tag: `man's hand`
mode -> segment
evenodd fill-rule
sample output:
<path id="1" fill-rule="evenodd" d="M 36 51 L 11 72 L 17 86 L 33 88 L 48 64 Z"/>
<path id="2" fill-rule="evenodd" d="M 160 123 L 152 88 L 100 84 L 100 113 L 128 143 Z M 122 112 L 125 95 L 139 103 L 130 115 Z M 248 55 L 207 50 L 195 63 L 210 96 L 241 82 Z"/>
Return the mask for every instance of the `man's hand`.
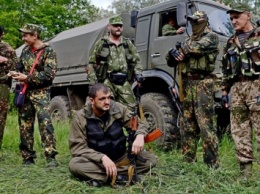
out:
<path id="1" fill-rule="evenodd" d="M 14 79 L 21 82 L 26 82 L 27 80 L 27 75 L 26 75 L 22 73 L 17 72 L 17 74 L 15 74 L 11 77 Z"/>
<path id="2" fill-rule="evenodd" d="M 0 65 L 2 63 L 6 63 L 8 60 L 6 57 L 0 56 Z"/>
<path id="3" fill-rule="evenodd" d="M 184 58 L 184 54 L 176 49 L 170 49 L 169 54 L 169 55 L 177 61 L 182 61 Z"/>
<path id="4" fill-rule="evenodd" d="M 142 150 L 143 152 L 144 146 L 144 135 L 140 134 L 139 133 L 136 137 L 134 143 L 133 141 L 132 150 L 132 154 L 136 155 L 140 153 Z"/>
<path id="5" fill-rule="evenodd" d="M 177 34 L 181 34 L 184 33 L 185 29 L 184 27 L 180 27 L 176 32 Z"/>
<path id="6" fill-rule="evenodd" d="M 112 177 L 117 175 L 117 169 L 115 163 L 106 155 L 104 155 L 101 159 L 103 166 L 105 167 L 107 176 L 108 176 Z"/>

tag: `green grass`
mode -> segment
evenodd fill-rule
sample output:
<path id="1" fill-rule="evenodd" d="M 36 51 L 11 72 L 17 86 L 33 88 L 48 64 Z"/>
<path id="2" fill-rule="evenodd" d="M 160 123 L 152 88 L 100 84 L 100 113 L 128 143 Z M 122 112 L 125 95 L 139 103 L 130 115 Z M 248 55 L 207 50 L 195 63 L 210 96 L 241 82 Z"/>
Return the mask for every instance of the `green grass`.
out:
<path id="1" fill-rule="evenodd" d="M 153 145 L 155 154 L 159 157 L 157 166 L 144 176 L 142 183 L 129 187 L 121 187 L 117 189 L 113 189 L 109 187 L 95 188 L 86 186 L 84 182 L 80 182 L 74 179 L 70 174 L 68 170 L 68 165 L 70 157 L 68 146 L 69 123 L 54 123 L 57 141 L 57 148 L 59 152 L 57 156 L 60 166 L 54 169 L 47 169 L 41 146 L 38 126 L 35 127 L 35 149 L 37 152 L 37 158 L 36 165 L 30 166 L 21 166 L 22 159 L 19 152 L 19 136 L 17 120 L 17 116 L 13 113 L 8 115 L 7 123 L 4 138 L 3 147 L 0 153 L 0 193 L 3 194 L 50 194 L 55 194 L 98 193 L 106 194 L 119 193 L 128 194 L 132 193 L 167 194 L 175 193 L 178 194 L 188 193 L 209 194 L 239 194 L 260 193 L 260 180 L 259 176 L 260 168 L 254 161 L 253 174 L 252 179 L 246 183 L 241 183 L 236 180 L 239 175 L 239 168 L 235 157 L 234 144 L 228 137 L 224 137 L 220 150 L 221 167 L 216 170 L 208 169 L 202 160 L 202 151 L 200 146 L 198 152 L 198 162 L 195 164 L 182 163 L 182 157 L 179 151 L 174 150 L 166 153 L 159 150 Z"/>

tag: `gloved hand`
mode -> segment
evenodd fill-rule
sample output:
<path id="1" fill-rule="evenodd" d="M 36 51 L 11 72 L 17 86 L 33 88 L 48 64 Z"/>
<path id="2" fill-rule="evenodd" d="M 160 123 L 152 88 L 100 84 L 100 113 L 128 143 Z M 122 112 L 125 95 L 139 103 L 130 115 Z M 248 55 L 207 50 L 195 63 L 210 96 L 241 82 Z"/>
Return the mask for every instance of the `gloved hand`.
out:
<path id="1" fill-rule="evenodd" d="M 142 83 L 144 80 L 144 76 L 143 78 L 142 74 L 137 74 L 135 77 L 135 81 L 139 83 Z"/>
<path id="2" fill-rule="evenodd" d="M 180 52 L 176 49 L 173 49 L 173 48 L 169 50 L 169 56 L 175 59 L 176 59 L 180 56 Z"/>
<path id="3" fill-rule="evenodd" d="M 221 99 L 221 103 L 223 107 L 228 108 L 228 105 L 229 99 L 228 95 L 222 95 Z"/>

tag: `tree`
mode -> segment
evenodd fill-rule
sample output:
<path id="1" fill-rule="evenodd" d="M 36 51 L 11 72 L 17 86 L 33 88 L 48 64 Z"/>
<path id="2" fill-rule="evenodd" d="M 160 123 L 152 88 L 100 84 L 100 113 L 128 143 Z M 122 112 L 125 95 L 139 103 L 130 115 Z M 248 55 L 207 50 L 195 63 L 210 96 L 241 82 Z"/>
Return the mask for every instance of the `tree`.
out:
<path id="1" fill-rule="evenodd" d="M 15 48 L 23 44 L 19 36 L 20 34 L 17 29 L 24 25 L 26 23 L 33 23 L 41 26 L 43 30 L 42 35 L 41 35 L 43 39 L 48 39 L 52 37 L 58 33 L 68 29 L 72 28 L 88 23 L 95 21 L 97 17 L 98 8 L 90 4 L 90 0 L 0 0 L 0 7 L 1 13 L 0 18 L 1 24 L 6 28 L 6 34 L 3 38 Z"/>

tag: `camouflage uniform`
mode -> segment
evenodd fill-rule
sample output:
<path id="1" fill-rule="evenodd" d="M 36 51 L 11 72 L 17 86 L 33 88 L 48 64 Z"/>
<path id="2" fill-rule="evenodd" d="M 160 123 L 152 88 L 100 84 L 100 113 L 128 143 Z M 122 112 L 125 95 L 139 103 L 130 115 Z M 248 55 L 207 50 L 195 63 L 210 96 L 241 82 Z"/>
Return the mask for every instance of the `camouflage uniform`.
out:
<path id="1" fill-rule="evenodd" d="M 256 27 L 252 26 L 253 30 L 249 33 L 242 43 L 239 43 L 238 36 L 243 36 L 243 34 L 237 33 L 228 40 L 225 50 L 226 53 L 223 57 L 223 66 L 224 74 L 226 79 L 223 83 L 223 90 L 229 91 L 228 87 L 232 86 L 230 92 L 232 97 L 231 100 L 231 133 L 236 146 L 236 156 L 240 164 L 241 170 L 243 170 L 243 164 L 249 164 L 248 168 L 249 176 L 252 171 L 252 163 L 254 160 L 252 138 L 252 133 L 253 127 L 256 131 L 257 150 L 258 161 L 260 161 L 260 58 L 259 54 L 260 46 L 260 27 Z M 234 12 L 242 13 L 250 10 L 249 5 L 237 4 L 227 13 Z M 250 51 L 253 51 L 250 58 Z M 251 59 L 255 57 L 256 61 Z"/>
<path id="2" fill-rule="evenodd" d="M 174 27 L 169 24 L 165 24 L 162 29 L 162 35 L 165 36 L 169 36 L 176 35 L 177 34 L 177 30 L 174 28 L 176 27 Z"/>
<path id="3" fill-rule="evenodd" d="M 9 100 L 10 88 L 9 89 L 10 81 L 6 75 L 11 69 L 12 71 L 14 67 L 17 63 L 17 59 L 16 54 L 14 50 L 10 45 L 6 43 L 1 41 L 1 36 L 0 39 L 0 56 L 4 57 L 8 59 L 7 63 L 0 63 L 0 148 L 1 150 L 4 131 L 7 116 Z M 0 32 L 0 37 L 2 34 L 2 32 Z"/>
<path id="4" fill-rule="evenodd" d="M 116 101 L 120 102 L 128 107 L 133 110 L 136 102 L 135 99 L 134 94 L 131 88 L 131 84 L 133 80 L 134 76 L 141 74 L 142 68 L 140 62 L 140 58 L 138 53 L 135 47 L 132 42 L 128 39 L 121 36 L 121 44 L 117 45 L 109 40 L 109 36 L 104 36 L 101 40 L 97 41 L 91 54 L 89 59 L 89 63 L 93 66 L 98 82 L 101 82 L 105 84 L 111 89 L 112 95 Z M 122 84 L 116 84 L 108 77 L 115 73 L 122 73 L 127 74 L 127 80 Z M 118 16 L 110 18 L 109 24 L 122 24 L 122 19 Z"/>
<path id="5" fill-rule="evenodd" d="M 195 34 L 193 33 L 191 37 L 183 41 L 181 47 L 185 56 L 184 61 L 180 64 L 183 77 L 187 82 L 184 89 L 184 97 L 183 104 L 184 120 L 182 123 L 181 131 L 182 143 L 182 153 L 184 156 L 184 160 L 188 162 L 196 162 L 196 152 L 199 139 L 200 137 L 202 141 L 204 162 L 212 167 L 216 167 L 219 165 L 218 152 L 218 140 L 213 123 L 214 110 L 213 106 L 214 100 L 213 96 L 214 92 L 214 75 L 210 74 L 213 72 L 216 58 L 218 51 L 218 36 L 207 28 L 207 17 L 205 13 L 197 10 L 190 18 L 195 20 L 196 19 L 204 18 L 204 23 L 200 24 L 194 23 L 193 28 L 198 27 L 202 32 Z"/>
<path id="6" fill-rule="evenodd" d="M 56 54 L 50 46 L 44 43 L 43 46 L 36 50 L 32 50 L 31 46 L 26 46 L 22 51 L 20 58 L 18 70 L 22 71 L 24 74 L 28 75 L 28 88 L 26 97 L 25 102 L 23 107 L 18 109 L 18 119 L 20 132 L 20 136 L 21 142 L 19 147 L 24 161 L 31 159 L 36 158 L 36 153 L 33 149 L 34 139 L 34 126 L 35 116 L 37 115 L 41 139 L 44 150 L 44 154 L 46 158 L 54 158 L 57 153 L 56 148 L 56 143 L 54 131 L 49 112 L 49 100 L 50 96 L 49 90 L 55 75 L 56 69 Z M 27 31 L 40 32 L 40 28 L 38 26 L 31 24 L 27 24 L 19 31 L 27 33 Z M 29 75 L 30 70 L 38 52 L 43 49 L 43 51 L 35 68 L 32 75 Z"/>

